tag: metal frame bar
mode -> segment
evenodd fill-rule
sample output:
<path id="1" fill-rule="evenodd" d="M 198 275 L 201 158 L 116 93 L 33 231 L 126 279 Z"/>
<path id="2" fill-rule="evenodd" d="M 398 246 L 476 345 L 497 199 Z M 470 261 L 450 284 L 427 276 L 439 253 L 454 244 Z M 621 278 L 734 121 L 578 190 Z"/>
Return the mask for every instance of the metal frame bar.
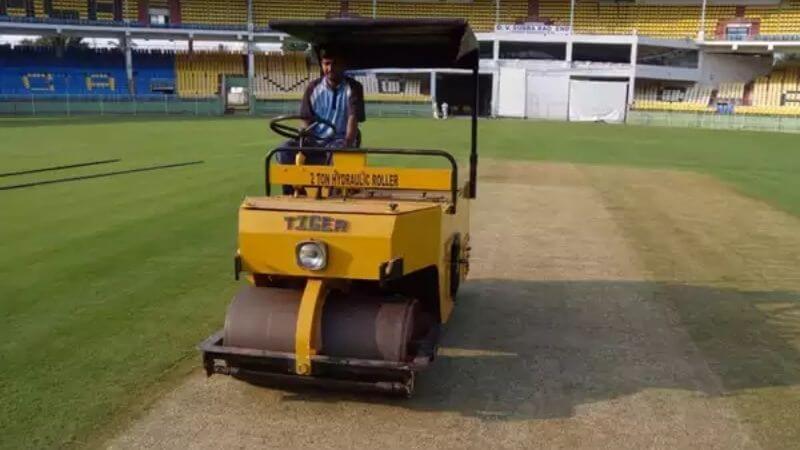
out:
<path id="1" fill-rule="evenodd" d="M 265 158 L 265 192 L 266 196 L 271 196 L 270 169 L 270 165 L 273 155 L 281 151 L 301 151 L 324 152 L 330 154 L 338 152 L 365 154 L 400 155 L 432 156 L 446 158 L 451 166 L 451 198 L 453 207 L 452 211 L 455 212 L 456 208 L 458 193 L 458 166 L 454 157 L 449 153 L 441 150 L 407 149 L 370 149 L 350 148 L 344 149 L 313 147 L 291 148 L 280 147 L 270 151 Z M 475 123 L 473 125 L 473 134 L 475 134 L 477 127 Z M 473 123 L 477 121 L 476 115 L 473 113 Z M 475 146 L 473 143 L 473 152 Z M 477 162 L 477 154 L 475 158 Z M 470 186 L 470 190 L 474 189 Z"/>
<path id="2" fill-rule="evenodd" d="M 296 355 L 293 353 L 225 346 L 223 342 L 224 331 L 220 330 L 207 338 L 198 345 L 198 349 L 212 358 L 223 358 L 229 356 L 260 359 L 271 359 L 285 361 L 291 364 L 296 360 Z M 435 356 L 436 348 L 434 346 L 432 355 L 425 355 L 410 362 L 403 362 L 335 357 L 323 355 L 314 355 L 310 357 L 313 364 L 329 364 L 337 366 L 371 369 L 380 369 L 402 371 L 419 371 L 428 367 Z M 437 332 L 432 338 L 439 337 Z"/>
<path id="3" fill-rule="evenodd" d="M 471 122 L 471 136 L 470 163 L 469 193 L 468 197 L 472 199 L 476 198 L 477 188 L 477 170 L 478 160 L 477 145 L 478 111 L 480 102 L 479 83 L 480 76 L 479 73 L 479 59 L 476 54 L 472 75 L 474 88 L 473 91 L 473 104 Z"/>

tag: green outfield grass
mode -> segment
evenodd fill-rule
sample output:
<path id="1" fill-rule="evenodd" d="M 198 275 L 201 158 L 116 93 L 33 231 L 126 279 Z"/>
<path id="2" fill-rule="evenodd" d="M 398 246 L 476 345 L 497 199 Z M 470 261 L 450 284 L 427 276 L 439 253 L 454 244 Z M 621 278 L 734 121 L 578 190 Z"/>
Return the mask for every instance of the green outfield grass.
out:
<path id="1" fill-rule="evenodd" d="M 234 289 L 232 257 L 235 249 L 236 209 L 244 195 L 261 193 L 264 151 L 279 141 L 268 133 L 265 119 L 4 119 L 0 120 L 0 173 L 111 158 L 122 158 L 115 164 L 0 178 L 0 186 L 163 164 L 202 160 L 198 165 L 11 190 L 0 190 L 2 252 L 0 258 L 0 397 L 5 405 L 0 410 L 1 446 L 12 448 L 82 444 L 159 391 L 152 388 L 200 363 L 194 344 L 222 325 L 226 305 Z M 800 148 L 796 135 L 761 133 L 511 121 L 482 121 L 480 148 L 484 157 L 567 161 L 583 163 L 686 169 L 711 174 L 735 186 L 740 191 L 800 216 Z M 398 120 L 368 120 L 363 131 L 365 145 L 452 150 L 464 161 L 468 147 L 468 121 Z"/>

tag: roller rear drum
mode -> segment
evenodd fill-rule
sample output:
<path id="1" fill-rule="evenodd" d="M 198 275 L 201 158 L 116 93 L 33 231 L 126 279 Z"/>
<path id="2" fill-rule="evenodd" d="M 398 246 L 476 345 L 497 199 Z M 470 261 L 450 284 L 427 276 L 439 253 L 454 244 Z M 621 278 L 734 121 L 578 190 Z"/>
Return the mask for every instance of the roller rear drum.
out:
<path id="1" fill-rule="evenodd" d="M 419 314 L 418 301 L 398 296 L 393 297 L 332 293 L 325 301 L 321 316 L 321 332 L 316 338 L 315 346 L 322 355 L 340 357 L 392 361 L 406 361 L 410 359 L 409 346 Z M 226 346 L 293 353 L 297 318 L 302 291 L 296 290 L 247 286 L 236 295 L 230 305 L 226 316 L 223 339 Z"/>

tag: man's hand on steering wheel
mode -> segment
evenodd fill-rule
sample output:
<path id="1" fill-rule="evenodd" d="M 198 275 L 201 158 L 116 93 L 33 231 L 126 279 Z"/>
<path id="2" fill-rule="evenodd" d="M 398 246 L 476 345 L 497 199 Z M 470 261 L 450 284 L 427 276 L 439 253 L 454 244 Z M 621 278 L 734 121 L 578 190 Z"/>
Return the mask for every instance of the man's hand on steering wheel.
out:
<path id="1" fill-rule="evenodd" d="M 312 131 L 319 125 L 323 125 L 328 127 L 333 131 L 332 135 L 336 135 L 336 128 L 334 124 L 329 121 L 316 116 L 306 127 L 294 127 L 283 122 L 293 120 L 304 120 L 303 117 L 296 115 L 287 115 L 274 118 L 270 122 L 270 129 L 277 134 L 286 138 L 296 140 L 299 142 L 309 137 L 317 138 Z"/>

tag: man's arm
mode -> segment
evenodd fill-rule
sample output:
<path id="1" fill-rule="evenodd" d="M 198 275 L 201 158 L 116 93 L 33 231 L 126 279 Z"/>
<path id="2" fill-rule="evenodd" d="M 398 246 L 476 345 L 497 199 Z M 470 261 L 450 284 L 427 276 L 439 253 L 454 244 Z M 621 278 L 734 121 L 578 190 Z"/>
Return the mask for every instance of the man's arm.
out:
<path id="1" fill-rule="evenodd" d="M 307 128 L 314 119 L 314 114 L 313 109 L 311 103 L 311 94 L 313 90 L 317 83 L 311 82 L 307 87 L 305 91 L 301 102 L 300 109 L 300 114 L 304 128 Z"/>
<path id="2" fill-rule="evenodd" d="M 364 102 L 363 86 L 357 81 L 353 80 L 351 87 L 353 91 L 350 100 L 346 133 L 345 142 L 348 147 L 352 147 L 355 146 L 358 135 L 358 123 L 366 120 Z"/>
<path id="3" fill-rule="evenodd" d="M 355 114 L 350 114 L 348 117 L 346 132 L 345 141 L 345 145 L 348 147 L 354 147 L 358 133 L 358 123 L 357 118 Z"/>

